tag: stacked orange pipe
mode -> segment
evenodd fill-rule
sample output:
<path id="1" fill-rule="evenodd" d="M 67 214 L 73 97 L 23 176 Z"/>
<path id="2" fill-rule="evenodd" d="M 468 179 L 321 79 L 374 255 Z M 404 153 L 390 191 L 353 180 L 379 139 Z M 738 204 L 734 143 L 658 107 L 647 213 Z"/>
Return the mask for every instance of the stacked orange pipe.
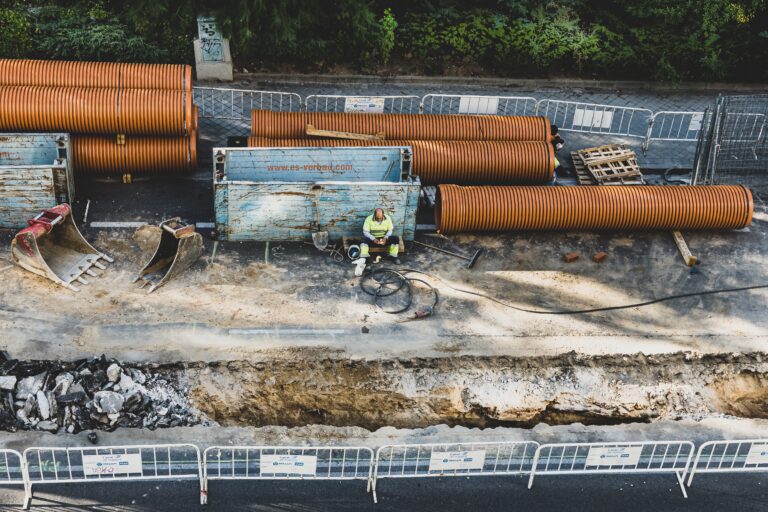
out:
<path id="1" fill-rule="evenodd" d="M 544 184 L 551 180 L 554 172 L 554 148 L 547 142 L 481 141 L 380 140 L 370 141 L 331 139 L 281 139 L 277 140 L 249 137 L 249 147 L 296 147 L 409 146 L 413 148 L 412 170 L 425 186 L 443 183 L 476 184 Z"/>
<path id="2" fill-rule="evenodd" d="M 0 59 L 0 85 L 19 86 L 27 85 L 40 86 L 114 88 L 126 89 L 156 89 L 192 92 L 192 71 L 190 65 L 92 62 Z"/>
<path id="3" fill-rule="evenodd" d="M 26 86 L 0 87 L 0 130 L 43 131 L 64 131 L 76 133 L 176 135 L 182 135 L 191 132 L 193 111 L 191 96 L 182 91 L 140 89 L 80 88 Z"/>
<path id="4" fill-rule="evenodd" d="M 467 232 L 541 231 L 648 230 L 741 229 L 750 224 L 754 208 L 751 192 L 743 186 L 636 186 L 516 187 L 461 187 L 453 185 L 439 185 L 435 208 L 435 221 L 438 231 L 444 234 Z"/>
<path id="5" fill-rule="evenodd" d="M 124 144 L 117 145 L 114 137 L 93 135 L 72 135 L 71 142 L 73 167 L 80 174 L 139 173 L 169 173 L 185 171 L 196 168 L 197 162 L 196 135 L 188 137 L 153 137 L 127 136 Z"/>
<path id="6" fill-rule="evenodd" d="M 334 113 L 320 112 L 277 112 L 262 110 L 252 110 L 252 136 L 280 139 L 309 138 L 306 133 L 307 125 L 312 125 L 316 129 L 364 134 L 384 133 L 387 139 L 400 140 L 444 140 L 549 141 L 551 137 L 551 129 L 549 119 L 545 117 L 514 116 L 465 115 L 424 114 L 420 115 L 404 114 Z"/>

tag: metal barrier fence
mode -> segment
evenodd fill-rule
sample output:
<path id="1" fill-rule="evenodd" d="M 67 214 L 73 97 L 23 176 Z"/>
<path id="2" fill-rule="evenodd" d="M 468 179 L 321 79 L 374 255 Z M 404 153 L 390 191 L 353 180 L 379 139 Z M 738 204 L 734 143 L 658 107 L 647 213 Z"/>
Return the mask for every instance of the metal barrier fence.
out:
<path id="1" fill-rule="evenodd" d="M 341 480 L 366 480 L 368 491 L 371 491 L 374 453 L 370 447 L 296 447 L 274 446 L 236 446 L 232 447 L 214 446 L 206 449 L 203 454 L 203 472 L 201 490 L 201 504 L 207 504 L 209 480 Z"/>
<path id="2" fill-rule="evenodd" d="M 189 444 L 165 444 L 163 445 L 148 445 L 58 448 L 54 447 L 36 447 L 25 449 L 23 456 L 26 483 L 25 488 L 24 509 L 29 508 L 33 495 L 33 486 L 51 484 L 145 480 L 172 480 L 195 479 L 202 483 L 200 451 L 197 446 Z"/>
<path id="3" fill-rule="evenodd" d="M 24 485 L 25 481 L 23 467 L 23 459 L 22 454 L 14 450 L 6 449 L 0 449 L 0 485 Z"/>
<path id="4" fill-rule="evenodd" d="M 568 475 L 654 473 L 675 473 L 683 495 L 687 498 L 684 482 L 685 475 L 689 468 L 694 452 L 694 444 L 687 441 L 660 441 L 658 442 L 582 443 L 548 444 L 542 445 L 536 451 L 528 485 L 531 489 L 535 475 Z"/>
<path id="5" fill-rule="evenodd" d="M 480 114 L 510 116 L 536 116 L 537 99 L 531 97 L 462 95 L 434 94 L 427 94 L 421 100 L 420 112 L 426 114 Z"/>
<path id="6" fill-rule="evenodd" d="M 699 448 L 689 473 L 687 485 L 691 486 L 693 478 L 696 473 L 733 473 L 756 472 L 768 472 L 768 439 L 752 439 L 750 440 L 713 441 L 703 443 Z"/>
<path id="7" fill-rule="evenodd" d="M 660 111 L 653 114 L 649 119 L 646 139 L 643 145 L 643 150 L 646 154 L 651 141 L 663 141 L 696 142 L 698 138 L 703 123 L 705 112 Z"/>
<path id="8" fill-rule="evenodd" d="M 377 502 L 377 483 L 379 479 L 390 478 L 415 478 L 457 476 L 488 476 L 529 474 L 531 470 L 534 455 L 539 444 L 533 441 L 519 442 L 461 443 L 439 444 L 386 445 L 377 449 L 372 489 L 373 501 Z"/>
<path id="9" fill-rule="evenodd" d="M 549 117 L 551 123 L 558 126 L 563 131 L 632 137 L 646 138 L 649 120 L 653 114 L 651 110 L 639 108 L 596 104 L 579 102 L 545 99 L 537 102 L 536 115 Z"/>
<path id="10" fill-rule="evenodd" d="M 239 135 L 246 136 L 250 134 L 251 116 L 251 110 L 258 109 L 286 112 L 300 111 L 302 106 L 302 99 L 299 94 L 285 92 L 203 87 L 193 87 L 193 93 L 194 101 L 199 110 L 198 121 L 201 128 L 225 130 L 228 135 Z"/>
<path id="11" fill-rule="evenodd" d="M 308 95 L 304 103 L 304 109 L 309 112 L 344 112 L 377 113 L 418 114 L 420 109 L 420 97 L 411 95 L 397 96 L 359 96 L 337 95 Z"/>

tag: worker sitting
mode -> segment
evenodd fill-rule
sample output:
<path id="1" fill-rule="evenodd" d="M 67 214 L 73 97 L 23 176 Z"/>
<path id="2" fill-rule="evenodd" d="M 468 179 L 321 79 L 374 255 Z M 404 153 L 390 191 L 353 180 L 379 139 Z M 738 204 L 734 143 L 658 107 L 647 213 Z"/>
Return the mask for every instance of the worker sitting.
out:
<path id="1" fill-rule="evenodd" d="M 401 264 L 398 256 L 399 248 L 399 238 L 392 235 L 394 226 L 390 216 L 386 214 L 382 208 L 376 208 L 373 214 L 368 216 L 364 222 L 363 231 L 364 238 L 360 244 L 361 251 L 360 255 L 363 259 L 370 257 L 369 250 L 369 244 L 384 246 L 388 245 L 388 254 L 395 264 Z"/>

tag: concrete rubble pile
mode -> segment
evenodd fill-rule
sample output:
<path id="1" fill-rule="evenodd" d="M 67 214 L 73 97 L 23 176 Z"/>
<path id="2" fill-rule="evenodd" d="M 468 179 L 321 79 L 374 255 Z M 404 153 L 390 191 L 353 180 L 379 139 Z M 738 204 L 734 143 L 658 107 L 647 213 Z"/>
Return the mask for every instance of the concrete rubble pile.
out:
<path id="1" fill-rule="evenodd" d="M 97 358 L 66 363 L 48 362 L 26 362 L 10 359 L 0 363 L 0 431 L 30 430 L 75 433 L 85 430 L 99 429 L 111 431 L 119 427 L 157 428 L 195 425 L 207 422 L 204 417 L 187 402 L 184 390 L 178 390 L 161 375 L 124 366 L 103 356 Z"/>

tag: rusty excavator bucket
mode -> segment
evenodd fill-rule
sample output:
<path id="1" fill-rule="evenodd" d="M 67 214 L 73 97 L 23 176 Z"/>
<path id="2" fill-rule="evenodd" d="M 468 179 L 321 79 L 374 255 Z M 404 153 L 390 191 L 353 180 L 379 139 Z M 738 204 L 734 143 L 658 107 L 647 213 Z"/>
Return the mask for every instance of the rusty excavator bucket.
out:
<path id="1" fill-rule="evenodd" d="M 136 277 L 134 281 L 142 280 L 141 287 L 150 286 L 147 293 L 150 293 L 187 269 L 201 256 L 203 249 L 203 243 L 202 236 L 195 231 L 195 225 L 183 223 L 179 217 L 164 221 L 159 225 L 161 229 L 161 236 L 158 246 L 150 260 Z"/>
<path id="2" fill-rule="evenodd" d="M 52 208 L 44 210 L 38 215 L 28 221 L 29 226 L 16 234 L 11 244 L 11 251 L 13 259 L 19 266 L 31 272 L 44 277 L 73 291 L 80 291 L 73 283 L 88 284 L 88 280 L 83 275 L 98 277 L 94 267 L 102 270 L 107 269 L 103 262 L 113 263 L 113 259 L 98 251 L 87 242 L 78 229 L 72 217 L 71 207 L 67 204 L 61 204 Z"/>

